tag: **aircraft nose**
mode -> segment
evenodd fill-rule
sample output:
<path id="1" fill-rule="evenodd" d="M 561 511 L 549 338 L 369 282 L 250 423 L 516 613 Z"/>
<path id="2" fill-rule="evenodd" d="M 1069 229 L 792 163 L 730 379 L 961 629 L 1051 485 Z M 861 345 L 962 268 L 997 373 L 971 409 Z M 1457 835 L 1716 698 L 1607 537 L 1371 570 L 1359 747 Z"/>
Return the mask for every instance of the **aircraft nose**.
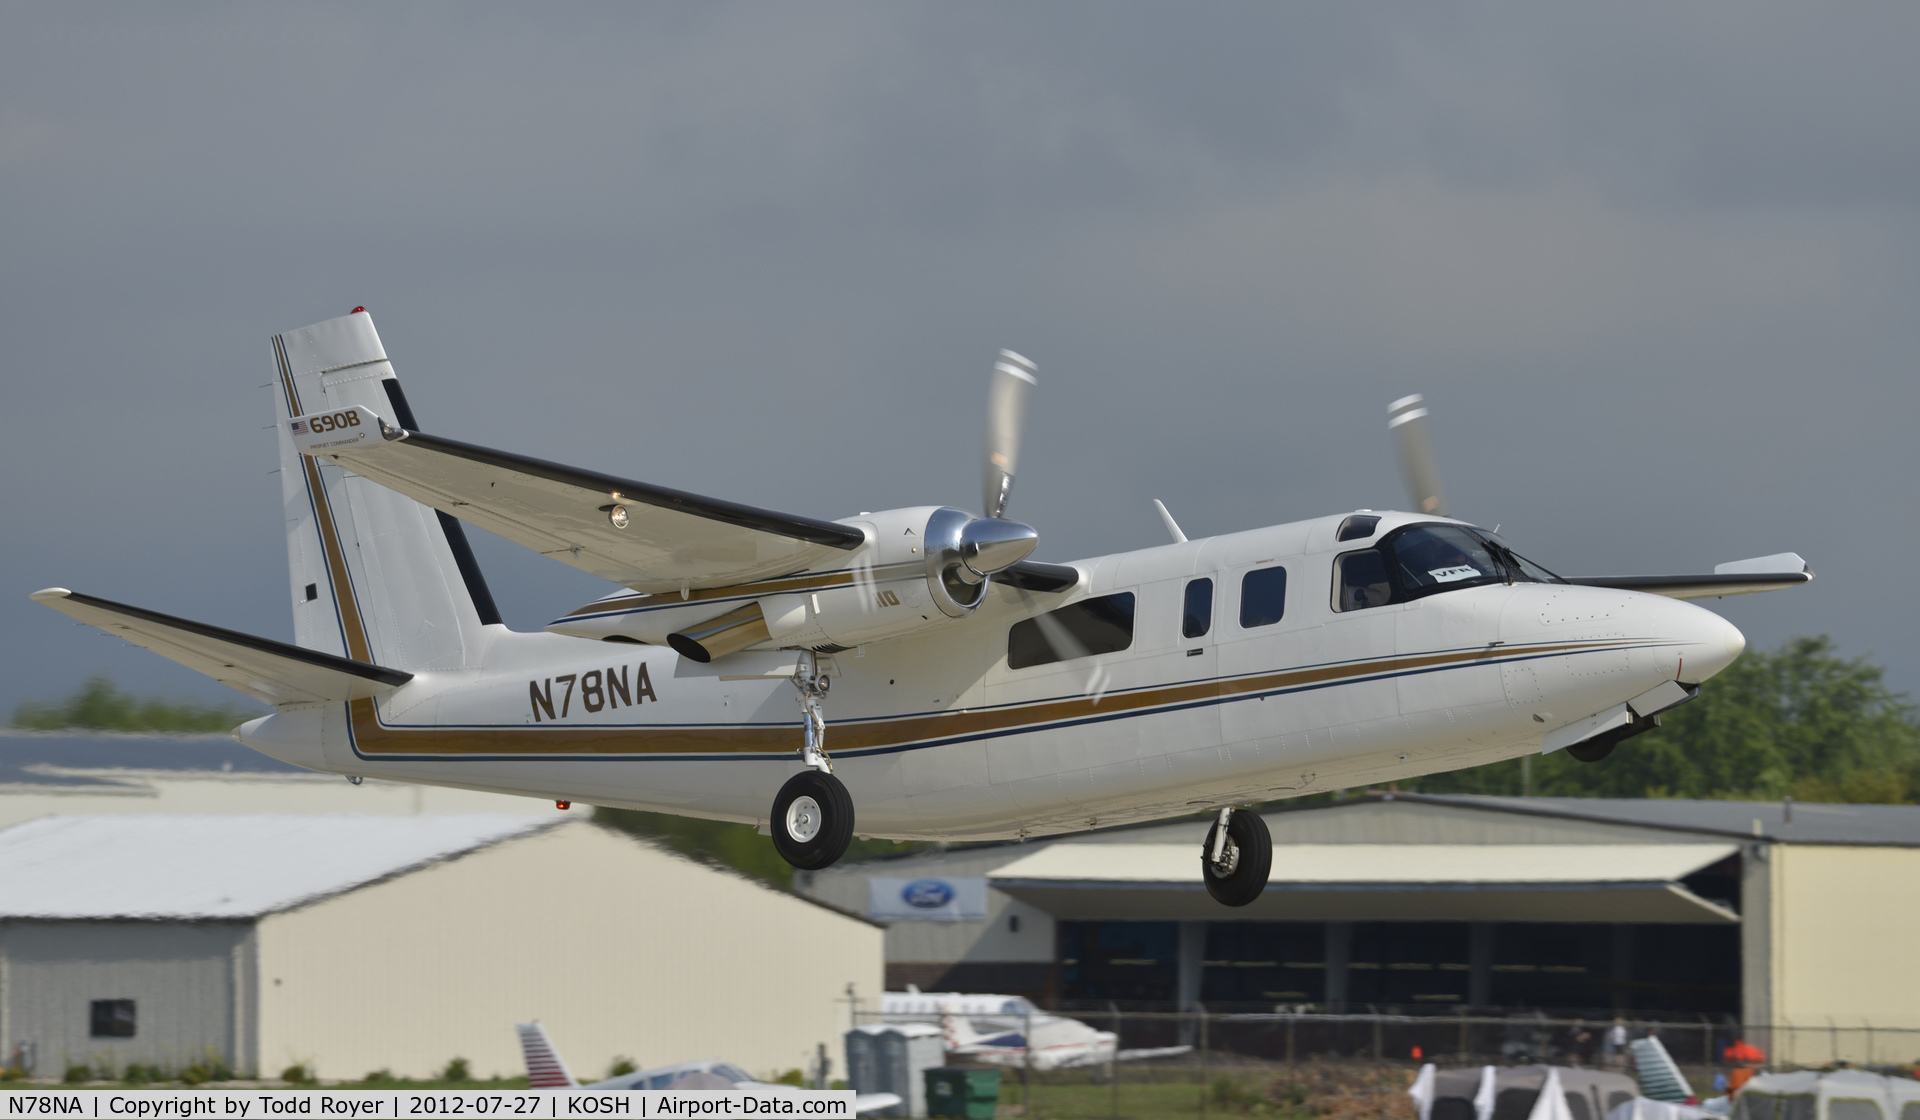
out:
<path id="1" fill-rule="evenodd" d="M 1698 684 L 1729 667 L 1747 647 L 1744 635 L 1732 624 L 1712 611 L 1683 602 L 1674 602 L 1673 632 L 1682 642 L 1682 655 L 1679 679 L 1682 683 Z"/>

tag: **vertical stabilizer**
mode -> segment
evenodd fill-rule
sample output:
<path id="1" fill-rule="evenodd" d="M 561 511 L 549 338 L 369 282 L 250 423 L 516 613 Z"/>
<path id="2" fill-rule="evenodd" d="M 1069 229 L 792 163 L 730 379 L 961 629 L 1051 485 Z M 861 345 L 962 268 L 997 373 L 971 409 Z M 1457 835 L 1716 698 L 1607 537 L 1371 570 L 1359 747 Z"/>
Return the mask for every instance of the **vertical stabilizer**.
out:
<path id="1" fill-rule="evenodd" d="M 531 1088 L 571 1088 L 579 1084 L 570 1072 L 550 1041 L 541 1024 L 534 1022 L 516 1024 Z"/>
<path id="2" fill-rule="evenodd" d="M 276 401 L 296 640 L 300 646 L 411 671 L 477 667 L 490 626 L 501 622 L 458 521 L 330 463 L 301 456 L 294 449 L 288 421 L 293 417 L 357 404 L 408 428 L 417 426 L 368 314 L 358 308 L 353 314 L 274 336 Z"/>
<path id="3" fill-rule="evenodd" d="M 1641 1095 L 1649 1099 L 1671 1103 L 1685 1103 L 1694 1096 L 1692 1089 L 1677 1065 L 1657 1037 L 1650 1035 L 1630 1042 L 1630 1051 L 1641 1087 Z"/>
<path id="4" fill-rule="evenodd" d="M 977 1048 L 990 1038 L 977 1032 L 967 1017 L 954 1013 L 950 1005 L 943 1005 L 940 1023 L 948 1053 L 964 1053 Z"/>

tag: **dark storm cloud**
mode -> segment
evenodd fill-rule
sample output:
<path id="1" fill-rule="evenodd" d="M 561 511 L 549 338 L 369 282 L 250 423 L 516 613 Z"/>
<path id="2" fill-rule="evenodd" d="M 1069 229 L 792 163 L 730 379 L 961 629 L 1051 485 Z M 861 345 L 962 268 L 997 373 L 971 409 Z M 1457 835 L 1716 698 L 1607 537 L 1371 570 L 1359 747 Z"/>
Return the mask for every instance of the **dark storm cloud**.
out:
<path id="1" fill-rule="evenodd" d="M 217 687 L 25 602 L 25 592 L 54 582 L 283 638 L 289 619 L 266 393 L 266 335 L 368 304 L 428 429 L 820 517 L 929 501 L 974 505 L 982 390 L 993 349 L 1010 344 L 1040 360 L 1042 383 L 1012 513 L 1036 523 L 1054 560 L 1157 542 L 1156 495 L 1196 534 L 1402 501 L 1384 433 L 1384 403 L 1411 389 L 1433 398 L 1442 462 L 1460 514 L 1503 526 L 1543 562 L 1573 572 L 1675 571 L 1795 547 L 1822 572 L 1812 589 L 1720 604 L 1759 643 L 1823 629 L 1920 684 L 1903 585 L 1885 563 L 1920 546 L 1912 514 L 1916 224 L 1916 14 L 1891 4 L 1832 11 L 1765 5 L 1449 6 L 725 5 L 10 7 L 0 12 L 0 319 L 10 400 L 0 414 L 6 702 L 60 691 L 97 666 L 134 685 L 215 694 Z M 495 541 L 482 554 L 512 623 L 530 627 L 598 592 L 594 581 Z"/>

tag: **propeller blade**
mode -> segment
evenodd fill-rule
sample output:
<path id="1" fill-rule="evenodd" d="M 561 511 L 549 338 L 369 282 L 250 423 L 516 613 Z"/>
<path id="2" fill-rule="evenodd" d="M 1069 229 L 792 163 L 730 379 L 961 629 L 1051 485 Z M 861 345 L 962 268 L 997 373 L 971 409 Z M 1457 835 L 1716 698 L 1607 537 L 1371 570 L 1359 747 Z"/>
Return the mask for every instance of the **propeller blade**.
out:
<path id="1" fill-rule="evenodd" d="M 1438 516 L 1447 516 L 1447 506 L 1427 424 L 1428 410 L 1421 395 L 1413 394 L 1395 401 L 1389 407 L 1389 428 L 1392 433 L 1413 510 Z"/>
<path id="2" fill-rule="evenodd" d="M 983 476 L 983 512 L 987 518 L 999 519 L 1004 512 L 1014 477 L 1031 394 L 1036 382 L 1034 363 L 1011 350 L 1002 350 L 995 365 L 989 390 Z"/>

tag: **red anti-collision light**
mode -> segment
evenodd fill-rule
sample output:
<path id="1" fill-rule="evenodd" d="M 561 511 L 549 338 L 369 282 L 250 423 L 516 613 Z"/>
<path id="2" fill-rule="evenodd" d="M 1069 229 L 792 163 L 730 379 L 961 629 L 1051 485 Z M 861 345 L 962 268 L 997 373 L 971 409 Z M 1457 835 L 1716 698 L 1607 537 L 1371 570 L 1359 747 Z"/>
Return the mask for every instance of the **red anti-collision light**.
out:
<path id="1" fill-rule="evenodd" d="M 365 306 L 356 306 L 351 313 L 365 313 L 366 311 Z"/>
<path id="2" fill-rule="evenodd" d="M 555 803 L 557 809 L 564 810 L 570 809 L 571 803 L 570 801 L 562 800 L 557 800 Z"/>

